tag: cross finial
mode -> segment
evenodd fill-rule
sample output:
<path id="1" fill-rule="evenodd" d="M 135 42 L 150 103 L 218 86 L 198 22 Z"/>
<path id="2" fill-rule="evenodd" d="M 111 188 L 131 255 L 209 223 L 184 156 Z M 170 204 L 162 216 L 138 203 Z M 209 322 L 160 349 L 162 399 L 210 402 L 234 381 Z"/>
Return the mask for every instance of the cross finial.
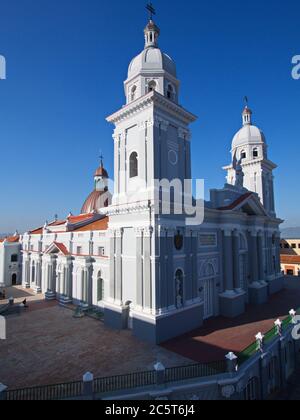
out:
<path id="1" fill-rule="evenodd" d="M 151 2 L 147 4 L 146 9 L 148 10 L 149 14 L 149 19 L 151 20 L 153 19 L 153 15 L 156 15 L 156 11 L 152 3 L 153 2 Z"/>
<path id="2" fill-rule="evenodd" d="M 246 95 L 244 98 L 246 108 L 247 106 L 248 108 L 249 102 L 248 98 Z"/>
<path id="3" fill-rule="evenodd" d="M 99 159 L 100 157 L 101 166 L 103 166 L 103 161 L 104 159 L 102 151 L 100 149 L 100 154 Z"/>

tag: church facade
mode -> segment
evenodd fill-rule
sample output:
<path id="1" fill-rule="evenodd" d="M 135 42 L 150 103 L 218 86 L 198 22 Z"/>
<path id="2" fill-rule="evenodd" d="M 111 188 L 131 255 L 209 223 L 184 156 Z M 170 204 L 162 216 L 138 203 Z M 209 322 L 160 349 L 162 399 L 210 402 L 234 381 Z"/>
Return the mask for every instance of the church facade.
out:
<path id="1" fill-rule="evenodd" d="M 117 329 L 131 329 L 136 337 L 154 343 L 160 343 L 202 326 L 207 319 L 218 316 L 235 317 L 245 312 L 247 303 L 258 305 L 267 302 L 270 295 L 279 291 L 284 286 L 280 263 L 280 219 L 276 217 L 273 172 L 277 166 L 269 160 L 265 135 L 252 122 L 252 112 L 247 105 L 242 114 L 242 127 L 232 141 L 232 163 L 226 167 L 227 181 L 223 189 L 210 191 L 210 202 L 205 202 L 203 224 L 187 224 L 187 215 L 175 211 L 177 203 L 173 193 L 169 195 L 170 213 L 162 211 L 164 188 L 176 180 L 182 185 L 192 179 L 191 162 L 191 125 L 196 119 L 195 115 L 179 105 L 180 86 L 174 61 L 158 47 L 159 29 L 151 19 L 145 29 L 145 46 L 142 52 L 131 61 L 124 85 L 126 104 L 106 120 L 114 126 L 114 195 L 108 192 L 108 174 L 102 163 L 95 175 L 95 189 L 86 201 L 79 216 L 70 215 L 64 220 L 56 220 L 21 236 L 19 241 L 22 251 L 22 285 L 44 294 L 47 299 L 58 299 L 62 304 L 75 303 L 86 309 L 90 307 L 101 308 L 106 326 Z M 191 192 L 185 185 L 182 196 L 192 196 Z M 0 279 L 0 283 L 6 284 L 5 278 Z"/>

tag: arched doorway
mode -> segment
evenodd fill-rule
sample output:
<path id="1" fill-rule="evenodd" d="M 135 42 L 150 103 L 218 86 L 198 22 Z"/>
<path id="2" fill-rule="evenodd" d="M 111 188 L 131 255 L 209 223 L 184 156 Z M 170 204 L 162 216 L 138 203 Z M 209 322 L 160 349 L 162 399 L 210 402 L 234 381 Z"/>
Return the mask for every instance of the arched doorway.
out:
<path id="1" fill-rule="evenodd" d="M 12 274 L 12 286 L 16 286 L 17 284 L 17 274 L 13 273 L 15 274 Z"/>

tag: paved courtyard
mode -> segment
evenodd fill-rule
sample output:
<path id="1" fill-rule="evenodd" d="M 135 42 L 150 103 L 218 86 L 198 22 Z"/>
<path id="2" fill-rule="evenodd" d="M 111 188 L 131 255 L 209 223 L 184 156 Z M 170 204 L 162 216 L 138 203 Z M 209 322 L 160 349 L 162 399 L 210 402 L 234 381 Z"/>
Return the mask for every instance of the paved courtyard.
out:
<path id="1" fill-rule="evenodd" d="M 36 297 L 30 298 L 30 291 L 15 290 L 9 293 L 18 296 L 18 300 L 22 301 L 26 293 L 29 304 L 29 311 L 19 316 L 12 316 L 7 318 L 7 331 L 8 339 L 0 342 L 0 382 L 12 388 L 16 388 L 81 380 L 83 374 L 90 370 L 97 377 L 124 374 L 132 372 L 153 369 L 153 365 L 159 360 L 167 367 L 188 364 L 192 361 L 159 347 L 146 344 L 134 338 L 129 331 L 113 331 L 108 329 L 99 321 L 87 317 L 80 319 L 75 319 L 71 310 L 59 307 L 56 302 L 38 301 Z"/>
<path id="2" fill-rule="evenodd" d="M 7 318 L 8 339 L 0 342 L 0 381 L 11 388 L 15 388 L 80 380 L 85 372 L 90 371 L 97 377 L 116 375 L 152 369 L 157 360 L 170 367 L 198 362 L 206 362 L 222 360 L 228 351 L 240 352 L 254 341 L 254 336 L 260 331 L 264 333 L 272 328 L 275 319 L 286 317 L 290 309 L 300 308 L 300 278 L 291 278 L 285 280 L 285 290 L 273 296 L 268 304 L 255 307 L 249 306 L 247 313 L 236 319 L 230 320 L 221 317 L 207 321 L 203 328 L 168 342 L 161 347 L 148 345 L 134 338 L 130 331 L 115 331 L 108 329 L 100 322 L 91 318 L 75 319 L 71 310 L 59 307 L 56 302 L 47 302 L 27 291 L 17 288 L 8 291 L 7 296 L 13 295 L 19 303 L 26 297 L 30 308 L 20 316 L 12 316 Z"/>
<path id="3" fill-rule="evenodd" d="M 300 277 L 285 278 L 285 289 L 279 293 L 271 297 L 270 301 L 266 304 L 258 306 L 248 306 L 246 313 L 239 317 L 234 319 L 229 319 L 220 317 L 206 321 L 204 327 L 176 339 L 170 341 L 164 344 L 164 348 L 199 362 L 208 362 L 222 360 L 229 351 L 239 353 L 255 341 L 255 335 L 259 332 L 265 333 L 271 329 L 278 318 L 282 319 L 287 317 L 291 308 L 296 310 L 300 308 Z"/>

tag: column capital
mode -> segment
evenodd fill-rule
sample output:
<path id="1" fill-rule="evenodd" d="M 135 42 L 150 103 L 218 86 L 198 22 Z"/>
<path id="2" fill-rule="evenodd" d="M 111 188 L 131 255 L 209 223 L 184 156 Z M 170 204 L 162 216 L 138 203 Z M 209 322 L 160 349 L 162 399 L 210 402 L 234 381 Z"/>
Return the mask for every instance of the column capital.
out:
<path id="1" fill-rule="evenodd" d="M 250 228 L 249 227 L 248 232 L 252 237 L 257 237 L 258 235 L 258 230 L 256 229 Z"/>
<path id="2" fill-rule="evenodd" d="M 143 235 L 143 227 L 137 227 L 135 228 L 134 229 L 135 235 L 137 238 L 141 238 Z"/>
<path id="3" fill-rule="evenodd" d="M 154 122 L 155 127 L 159 128 L 160 127 L 162 131 L 167 131 L 170 124 L 169 121 L 163 119 L 158 117 L 155 117 Z"/>
<path id="4" fill-rule="evenodd" d="M 153 227 L 151 226 L 147 226 L 149 227 L 144 228 L 144 237 L 148 237 L 148 238 L 152 236 L 153 232 Z"/>
<path id="5" fill-rule="evenodd" d="M 233 235 L 233 229 L 225 228 L 223 229 L 222 230 L 222 231 L 225 237 L 232 237 Z"/>
<path id="6" fill-rule="evenodd" d="M 115 233 L 116 238 L 122 238 L 124 230 L 123 228 L 120 228 L 116 230 Z"/>

